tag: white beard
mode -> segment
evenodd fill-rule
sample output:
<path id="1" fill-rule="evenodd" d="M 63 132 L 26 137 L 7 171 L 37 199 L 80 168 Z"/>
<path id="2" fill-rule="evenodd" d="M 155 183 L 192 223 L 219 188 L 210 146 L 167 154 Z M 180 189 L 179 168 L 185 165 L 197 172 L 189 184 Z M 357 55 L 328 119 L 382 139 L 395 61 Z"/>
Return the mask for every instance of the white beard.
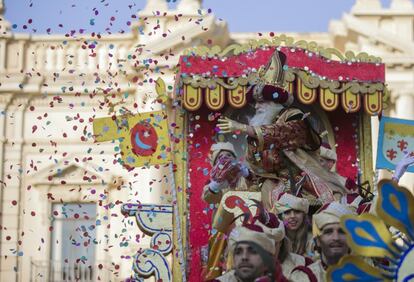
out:
<path id="1" fill-rule="evenodd" d="M 262 102 L 260 108 L 256 112 L 254 116 L 249 120 L 249 125 L 252 126 L 256 126 L 269 125 L 273 123 L 276 117 L 284 107 L 280 104 L 277 104 L 273 102 Z"/>

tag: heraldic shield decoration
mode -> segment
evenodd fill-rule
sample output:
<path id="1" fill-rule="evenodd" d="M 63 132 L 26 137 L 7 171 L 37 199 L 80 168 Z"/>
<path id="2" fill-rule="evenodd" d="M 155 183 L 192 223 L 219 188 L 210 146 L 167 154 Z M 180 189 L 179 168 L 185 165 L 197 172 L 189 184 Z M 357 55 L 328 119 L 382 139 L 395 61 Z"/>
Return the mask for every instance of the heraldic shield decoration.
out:
<path id="1" fill-rule="evenodd" d="M 414 197 L 407 189 L 398 186 L 395 182 L 387 181 L 381 181 L 379 184 L 378 196 L 376 204 L 375 211 L 370 214 L 344 216 L 341 220 L 342 227 L 346 230 L 348 243 L 352 249 L 353 255 L 349 255 L 341 259 L 338 265 L 331 267 L 327 272 L 328 281 L 346 282 L 351 281 L 397 281 L 405 282 L 414 281 L 414 266 L 412 263 L 414 260 Z"/>

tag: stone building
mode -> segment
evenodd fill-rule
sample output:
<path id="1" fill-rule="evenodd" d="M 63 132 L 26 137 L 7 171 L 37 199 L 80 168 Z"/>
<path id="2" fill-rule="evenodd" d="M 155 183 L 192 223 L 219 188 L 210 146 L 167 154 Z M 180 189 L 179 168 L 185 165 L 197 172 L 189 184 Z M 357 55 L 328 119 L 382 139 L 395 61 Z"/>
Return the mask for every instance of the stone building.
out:
<path id="1" fill-rule="evenodd" d="M 71 36 L 59 35 L 34 35 L 13 33 L 3 14 L 5 8 L 0 0 L 0 226 L 0 281 L 33 281 L 58 280 L 82 272 L 85 277 L 100 277 L 102 281 L 120 281 L 131 275 L 132 255 L 142 246 L 148 244 L 148 236 L 143 236 L 132 219 L 125 219 L 120 210 L 122 202 L 159 204 L 170 203 L 171 199 L 167 186 L 168 170 L 145 168 L 129 173 L 118 164 L 119 150 L 116 143 L 94 143 L 90 119 L 129 111 L 142 112 L 157 109 L 153 101 L 154 78 L 162 77 L 170 87 L 174 85 L 174 68 L 182 51 L 193 46 L 212 43 L 223 47 L 232 43 L 244 43 L 258 37 L 255 33 L 229 33 L 225 21 L 218 21 L 213 14 L 196 12 L 203 5 L 200 0 L 181 0 L 175 10 L 169 10 L 165 0 L 147 0 L 147 5 L 139 14 L 139 20 L 132 24 L 131 33 L 101 36 L 96 34 Z M 411 0 L 392 0 L 389 8 L 382 7 L 379 0 L 357 0 L 353 8 L 340 19 L 331 21 L 328 33 L 286 33 L 297 40 L 316 41 L 319 45 L 345 51 L 364 52 L 381 57 L 387 66 L 386 77 L 391 94 L 386 115 L 414 120 L 414 8 Z M 413 189 L 414 177 L 406 174 L 400 183 Z M 64 260 L 68 257 L 84 258 L 76 267 Z M 373 137 L 378 127 L 377 118 L 373 117 Z M 71 235 L 70 228 L 78 231 Z M 388 172 L 380 172 L 380 178 Z"/>

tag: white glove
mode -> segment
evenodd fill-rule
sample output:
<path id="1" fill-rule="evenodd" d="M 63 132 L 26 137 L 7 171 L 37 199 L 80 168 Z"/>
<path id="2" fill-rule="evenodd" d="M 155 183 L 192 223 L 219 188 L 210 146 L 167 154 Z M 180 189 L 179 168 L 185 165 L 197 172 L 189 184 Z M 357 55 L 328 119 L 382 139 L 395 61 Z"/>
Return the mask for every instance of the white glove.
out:
<path id="1" fill-rule="evenodd" d="M 223 189 L 228 186 L 228 185 L 227 181 L 221 182 L 217 182 L 213 180 L 210 180 L 212 181 L 208 184 L 209 186 L 209 190 L 213 193 L 217 194 L 218 193 Z"/>
<path id="2" fill-rule="evenodd" d="M 411 155 L 410 153 L 406 153 L 406 154 L 397 164 L 392 178 L 398 183 L 400 179 L 410 165 L 414 164 L 414 154 L 413 156 L 409 156 Z"/>
<path id="3" fill-rule="evenodd" d="M 250 172 L 246 165 L 245 164 L 241 164 L 240 167 L 241 175 L 244 177 L 248 177 L 250 173 Z"/>

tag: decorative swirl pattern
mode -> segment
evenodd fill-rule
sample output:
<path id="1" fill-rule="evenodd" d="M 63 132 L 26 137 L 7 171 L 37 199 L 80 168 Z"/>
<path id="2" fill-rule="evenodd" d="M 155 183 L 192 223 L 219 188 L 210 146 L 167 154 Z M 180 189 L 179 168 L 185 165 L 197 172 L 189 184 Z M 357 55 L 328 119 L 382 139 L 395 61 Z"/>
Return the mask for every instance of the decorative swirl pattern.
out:
<path id="1" fill-rule="evenodd" d="M 412 194 L 407 190 L 402 190 L 396 191 L 392 183 L 384 183 L 382 186 L 382 191 L 381 196 L 378 200 L 377 213 L 389 223 L 393 226 L 404 232 L 412 240 L 414 240 L 414 198 Z"/>
<path id="2" fill-rule="evenodd" d="M 255 84 L 258 80 L 258 73 L 252 73 L 245 77 L 230 78 L 228 79 L 218 77 L 214 78 L 197 76 L 190 77 L 186 76 L 181 78 L 181 83 L 186 85 L 190 85 L 194 88 L 204 88 L 215 89 L 219 85 L 227 89 L 232 90 L 240 86 L 245 86 L 251 84 Z"/>
<path id="3" fill-rule="evenodd" d="M 172 247 L 173 247 L 172 241 L 171 234 L 166 232 L 158 232 L 152 236 L 150 245 L 152 249 L 156 249 L 164 255 L 166 255 L 172 251 Z"/>
<path id="4" fill-rule="evenodd" d="M 340 282 L 361 281 L 366 281 L 377 282 L 384 281 L 384 277 L 380 270 L 367 264 L 364 260 L 359 257 L 355 256 L 348 256 L 342 260 L 338 268 L 336 269 L 329 269 L 327 273 L 328 277 L 332 277 L 332 281 Z"/>
<path id="5" fill-rule="evenodd" d="M 357 254 L 363 255 L 367 255 L 374 257 L 382 257 L 386 256 L 390 257 L 396 254 L 395 248 L 392 247 L 392 238 L 390 233 L 384 223 L 378 218 L 370 214 L 365 214 L 357 218 L 353 216 L 344 216 L 342 219 L 342 225 L 344 229 L 348 231 L 348 243 Z"/>
<path id="6" fill-rule="evenodd" d="M 170 268 L 168 262 L 161 252 L 151 249 L 146 249 L 137 255 L 136 255 L 133 266 L 135 272 L 144 277 L 148 277 L 155 274 L 155 281 L 172 281 L 172 277 Z"/>
<path id="7" fill-rule="evenodd" d="M 143 281 L 142 277 L 148 277 L 155 274 L 155 281 L 172 281 L 172 273 L 168 262 L 165 257 L 171 252 L 173 247 L 172 232 L 172 225 L 173 207 L 168 205 L 134 204 L 124 204 L 122 207 L 122 212 L 130 216 L 135 216 L 138 225 L 141 231 L 151 236 L 150 249 L 146 249 L 136 254 L 133 267 L 137 281 Z"/>

